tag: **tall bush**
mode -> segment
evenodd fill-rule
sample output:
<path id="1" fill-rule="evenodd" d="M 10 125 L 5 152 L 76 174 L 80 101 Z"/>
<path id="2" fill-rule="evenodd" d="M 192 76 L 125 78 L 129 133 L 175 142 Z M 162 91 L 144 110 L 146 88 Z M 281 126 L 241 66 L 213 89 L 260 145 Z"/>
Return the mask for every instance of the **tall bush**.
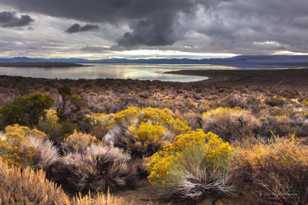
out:
<path id="1" fill-rule="evenodd" d="M 29 95 L 18 97 L 12 102 L 0 108 L 0 128 L 3 128 L 2 129 L 8 125 L 14 124 L 18 124 L 27 126 L 32 127 L 38 124 L 39 120 L 44 114 L 45 110 L 51 107 L 54 103 L 52 99 L 45 95 L 37 94 L 33 94 Z"/>

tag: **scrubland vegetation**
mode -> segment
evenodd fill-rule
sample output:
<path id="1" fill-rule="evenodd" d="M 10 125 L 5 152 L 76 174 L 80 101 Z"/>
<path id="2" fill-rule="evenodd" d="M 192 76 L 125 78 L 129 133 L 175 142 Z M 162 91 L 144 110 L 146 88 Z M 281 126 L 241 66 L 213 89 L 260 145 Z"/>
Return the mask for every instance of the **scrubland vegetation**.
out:
<path id="1" fill-rule="evenodd" d="M 0 135 L 0 205 L 19 204 L 48 205 L 53 204 L 84 205 L 108 204 L 112 205 L 133 204 L 170 204 L 279 205 L 308 205 L 308 120 L 307 93 L 296 91 L 289 92 L 242 88 L 238 91 L 219 88 L 210 88 L 205 94 L 198 86 L 185 88 L 181 83 L 177 89 L 171 86 L 167 89 L 157 87 L 151 83 L 149 92 L 138 93 L 139 89 L 133 86 L 127 90 L 126 96 L 135 96 L 135 99 L 121 98 L 125 95 L 116 95 L 109 89 L 104 89 L 104 94 L 99 95 L 98 86 L 88 82 L 80 85 L 85 92 L 79 92 L 77 87 L 59 86 L 55 92 L 50 86 L 45 86 L 43 94 L 37 94 L 31 90 L 16 88 L 22 95 L 2 104 L 0 111 L 0 125 L 3 131 Z M 142 192 L 140 197 L 137 190 Z"/>

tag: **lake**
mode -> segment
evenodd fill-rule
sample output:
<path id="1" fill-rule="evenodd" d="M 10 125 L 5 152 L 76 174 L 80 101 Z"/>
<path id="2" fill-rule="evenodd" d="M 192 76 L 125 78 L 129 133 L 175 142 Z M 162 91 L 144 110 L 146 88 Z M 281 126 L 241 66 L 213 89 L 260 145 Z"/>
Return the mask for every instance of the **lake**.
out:
<path id="1" fill-rule="evenodd" d="M 215 65 L 199 64 L 201 65 L 192 64 L 194 65 L 182 64 L 111 64 L 91 64 L 88 66 L 79 67 L 63 68 L 39 68 L 35 67 L 31 68 L 11 67 L 0 67 L 0 75 L 14 76 L 27 77 L 39 78 L 54 79 L 74 79 L 72 80 L 81 79 L 124 79 L 147 80 L 154 80 L 174 82 L 193 82 L 205 80 L 209 78 L 202 76 L 179 75 L 173 74 L 166 74 L 165 72 L 171 71 L 184 70 L 211 70 L 215 69 L 219 70 L 224 69 L 242 69 L 236 67 Z"/>
<path id="2" fill-rule="evenodd" d="M 209 78 L 202 76 L 194 76 L 170 74 L 166 74 L 165 72 L 172 71 L 194 69 L 194 70 L 207 69 L 229 69 L 224 66 L 202 65 L 176 65 L 138 64 L 91 64 L 91 65 L 82 67 L 60 68 L 36 68 L 4 67 L 0 67 L 0 75 L 27 77 L 39 78 L 54 79 L 123 79 L 150 80 L 155 80 L 175 82 L 192 82 L 206 80 Z"/>

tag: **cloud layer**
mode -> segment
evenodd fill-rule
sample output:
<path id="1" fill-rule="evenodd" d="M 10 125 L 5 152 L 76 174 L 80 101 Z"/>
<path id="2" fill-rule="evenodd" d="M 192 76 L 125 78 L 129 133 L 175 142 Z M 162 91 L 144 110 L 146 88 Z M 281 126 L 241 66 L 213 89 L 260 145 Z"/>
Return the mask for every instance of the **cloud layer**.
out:
<path id="1" fill-rule="evenodd" d="M 27 15 L 23 15 L 19 16 L 14 12 L 2 11 L 4 12 L 0 12 L 0 26 L 3 27 L 22 27 L 30 25 L 34 20 L 31 16 Z"/>
<path id="2" fill-rule="evenodd" d="M 56 40 L 63 40 L 62 50 L 79 50 L 82 54 L 90 50 L 82 48 L 104 48 L 95 50 L 99 53 L 117 50 L 136 49 L 176 50 L 188 52 L 258 54 L 267 54 L 288 51 L 302 53 L 308 52 L 308 0 L 294 0 L 290 1 L 280 0 L 159 0 L 64 0 L 0 0 L 0 4 L 18 12 L 28 13 L 30 19 L 40 14 L 40 25 L 35 25 L 34 30 L 43 31 L 48 29 L 49 35 L 36 36 L 36 40 L 29 37 L 28 41 L 49 41 L 54 35 Z M 14 12 L 11 23 L 20 20 L 25 21 L 26 17 L 18 16 Z M 0 16 L 0 22 L 7 22 L 4 18 Z M 57 23 L 48 24 L 51 18 Z M 68 35 L 76 32 L 83 32 L 78 35 Z M 84 32 L 94 30 L 98 32 Z M 2 23 L 2 27 L 6 24 Z"/>
<path id="3" fill-rule="evenodd" d="M 127 23 L 132 31 L 125 33 L 119 41 L 120 45 L 128 46 L 143 45 L 169 45 L 174 43 L 177 39 L 178 35 L 176 35 L 175 28 L 176 20 L 179 14 L 184 13 L 194 13 L 194 11 L 198 5 L 204 5 L 203 1 L 193 0 L 138 0 L 103 0 L 99 1 L 95 0 L 68 0 L 64 1 L 60 0 L 47 0 L 43 1 L 39 0 L 1 0 L 6 4 L 11 5 L 19 9 L 30 12 L 38 12 L 53 16 L 73 19 L 90 22 L 107 22 L 113 24 Z"/>

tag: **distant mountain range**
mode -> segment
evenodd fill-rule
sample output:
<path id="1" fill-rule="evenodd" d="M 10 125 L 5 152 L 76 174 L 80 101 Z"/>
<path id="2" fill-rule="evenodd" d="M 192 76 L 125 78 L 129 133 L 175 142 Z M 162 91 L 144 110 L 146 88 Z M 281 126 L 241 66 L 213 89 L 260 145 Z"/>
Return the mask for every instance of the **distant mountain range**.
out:
<path id="1" fill-rule="evenodd" d="M 36 58 L 22 57 L 4 58 L 0 58 L 0 63 L 4 64 L 15 63 L 71 63 L 78 64 L 82 63 L 85 64 L 89 63 L 112 64 L 203 64 L 224 65 L 237 66 L 241 67 L 260 66 L 303 66 L 308 67 L 308 55 L 293 56 L 281 55 L 243 55 L 230 58 L 223 58 L 201 59 L 185 59 L 187 58 L 179 59 L 135 59 L 115 58 L 109 59 L 91 60 L 79 58 Z"/>

